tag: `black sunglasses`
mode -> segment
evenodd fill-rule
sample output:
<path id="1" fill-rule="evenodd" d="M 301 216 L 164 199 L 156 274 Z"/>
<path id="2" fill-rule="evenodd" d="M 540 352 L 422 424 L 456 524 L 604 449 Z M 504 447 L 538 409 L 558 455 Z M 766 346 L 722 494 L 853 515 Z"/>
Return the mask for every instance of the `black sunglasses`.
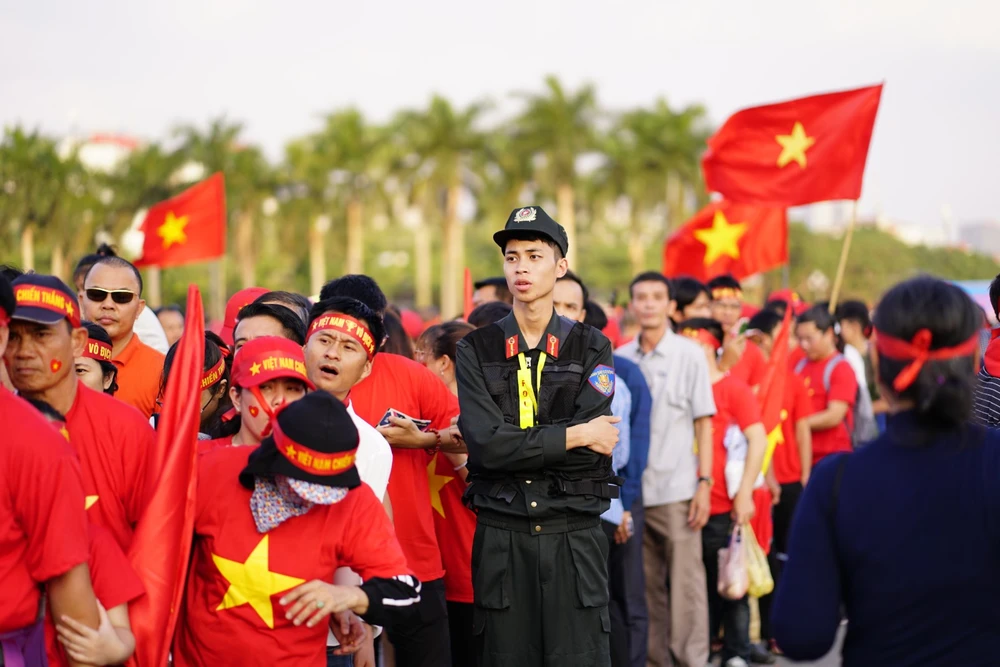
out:
<path id="1" fill-rule="evenodd" d="M 131 290 L 109 290 L 98 288 L 87 288 L 85 293 L 88 300 L 98 303 L 103 303 L 110 294 L 113 301 L 118 304 L 127 304 L 131 302 L 136 295 Z"/>

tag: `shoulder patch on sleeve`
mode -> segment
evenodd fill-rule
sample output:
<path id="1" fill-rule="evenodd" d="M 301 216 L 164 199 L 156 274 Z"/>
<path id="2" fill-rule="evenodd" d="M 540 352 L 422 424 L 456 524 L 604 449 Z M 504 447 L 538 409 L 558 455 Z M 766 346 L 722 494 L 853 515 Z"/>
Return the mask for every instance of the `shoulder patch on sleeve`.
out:
<path id="1" fill-rule="evenodd" d="M 589 377 L 589 382 L 591 386 L 604 396 L 609 397 L 613 394 L 615 387 L 615 372 L 613 368 L 605 365 L 597 365 Z"/>

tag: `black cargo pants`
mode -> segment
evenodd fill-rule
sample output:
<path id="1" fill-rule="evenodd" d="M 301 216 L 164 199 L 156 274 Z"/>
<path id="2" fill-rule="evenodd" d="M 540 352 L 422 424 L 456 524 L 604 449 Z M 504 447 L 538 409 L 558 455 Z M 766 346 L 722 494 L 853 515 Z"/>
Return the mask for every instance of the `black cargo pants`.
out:
<path id="1" fill-rule="evenodd" d="M 609 594 L 607 564 L 609 545 L 597 517 L 561 525 L 531 525 L 526 521 L 480 512 L 472 550 L 472 574 L 475 602 L 473 627 L 478 667 L 610 667 L 610 637 Z"/>

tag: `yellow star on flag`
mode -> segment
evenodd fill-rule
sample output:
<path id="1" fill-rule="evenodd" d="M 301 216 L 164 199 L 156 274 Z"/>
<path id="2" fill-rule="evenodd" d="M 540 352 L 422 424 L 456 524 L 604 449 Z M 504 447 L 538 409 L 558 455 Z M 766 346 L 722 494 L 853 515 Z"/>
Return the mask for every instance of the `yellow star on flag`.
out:
<path id="1" fill-rule="evenodd" d="M 85 510 L 89 509 L 98 501 L 99 497 L 98 495 L 89 495 L 85 497 Z"/>
<path id="2" fill-rule="evenodd" d="M 433 458 L 427 466 L 428 479 L 429 483 L 431 500 L 431 505 L 442 517 L 446 517 L 441 499 L 440 492 L 447 484 L 455 479 L 454 477 L 436 474 L 435 466 L 437 458 Z"/>
<path id="3" fill-rule="evenodd" d="M 269 571 L 268 535 L 265 535 L 242 564 L 213 554 L 212 558 L 223 577 L 229 582 L 229 586 L 220 605 L 215 609 L 219 611 L 249 604 L 269 628 L 274 629 L 274 618 L 272 596 L 304 583 L 305 580 Z"/>
<path id="4" fill-rule="evenodd" d="M 175 217 L 172 211 L 169 211 L 164 221 L 158 229 L 157 233 L 163 240 L 163 248 L 168 248 L 175 244 L 184 244 L 187 240 L 185 228 L 189 221 L 187 216 Z"/>
<path id="5" fill-rule="evenodd" d="M 739 260 L 740 252 L 738 243 L 747 230 L 747 223 L 730 224 L 721 210 L 714 213 L 712 228 L 695 230 L 693 234 L 695 238 L 706 246 L 704 261 L 705 266 L 709 266 L 722 257 L 726 256 Z"/>
<path id="6" fill-rule="evenodd" d="M 762 471 L 766 473 L 773 456 L 773 454 L 777 446 L 785 444 L 781 423 L 787 418 L 788 414 L 786 410 L 782 410 L 780 414 L 779 422 L 767 435 L 767 445 L 764 460 L 762 466 Z"/>
<path id="7" fill-rule="evenodd" d="M 255 362 L 251 367 L 250 370 L 252 376 L 255 376 L 259 374 L 261 369 L 261 364 Z"/>
<path id="8" fill-rule="evenodd" d="M 777 165 L 780 169 L 794 160 L 803 170 L 807 165 L 806 151 L 815 144 L 815 138 L 807 136 L 803 126 L 801 122 L 795 122 L 790 135 L 776 135 L 775 140 L 781 145 L 782 150 L 777 160 Z"/>

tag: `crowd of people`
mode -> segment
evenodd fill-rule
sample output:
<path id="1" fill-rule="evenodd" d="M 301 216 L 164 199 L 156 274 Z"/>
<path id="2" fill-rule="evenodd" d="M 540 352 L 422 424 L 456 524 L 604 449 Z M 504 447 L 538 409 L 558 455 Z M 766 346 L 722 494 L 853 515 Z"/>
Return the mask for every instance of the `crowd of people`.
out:
<path id="1" fill-rule="evenodd" d="M 504 275 L 479 281 L 468 317 L 427 322 L 390 304 L 375 280 L 362 274 L 334 278 L 315 296 L 250 287 L 229 298 L 224 321 L 204 336 L 194 540 L 172 655 L 174 665 L 493 666 L 702 667 L 718 657 L 726 667 L 820 657 L 831 648 L 843 617 L 849 620 L 844 665 L 988 664 L 998 635 L 993 565 L 1000 550 L 1000 449 L 1000 340 L 968 296 L 947 282 L 922 276 L 893 287 L 873 309 L 862 301 L 807 304 L 789 289 L 771 294 L 760 309 L 746 302 L 739 281 L 641 273 L 630 282 L 627 322 L 592 299 L 582 275 L 569 270 L 565 231 L 539 207 L 516 209 L 497 235 Z M 125 555 L 161 476 L 150 459 L 187 314 L 179 307 L 147 308 L 141 272 L 106 246 L 77 264 L 72 288 L 57 277 L 5 268 L 0 279 L 0 422 L 5 430 L 0 448 L 0 665 L 101 665 L 125 663 L 136 649 L 128 609 L 145 591 Z M 751 600 L 724 596 L 719 563 L 738 526 L 749 526 L 767 557 L 777 590 L 759 599 L 759 641 L 751 641 Z M 778 375 L 784 380 L 779 423 L 765 427 L 764 393 Z M 989 295 L 1000 318 L 1000 275 Z"/>

